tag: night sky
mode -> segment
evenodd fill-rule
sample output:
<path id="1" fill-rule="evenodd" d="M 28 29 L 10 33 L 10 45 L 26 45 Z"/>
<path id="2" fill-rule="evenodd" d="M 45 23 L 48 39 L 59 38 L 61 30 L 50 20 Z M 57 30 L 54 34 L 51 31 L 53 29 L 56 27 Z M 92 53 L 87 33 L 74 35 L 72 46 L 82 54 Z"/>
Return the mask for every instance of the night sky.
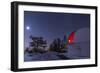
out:
<path id="1" fill-rule="evenodd" d="M 24 31 L 25 35 L 24 40 L 25 38 L 24 42 L 25 40 L 25 47 L 28 47 L 29 45 L 30 40 L 29 37 L 31 35 L 38 37 L 43 37 L 46 41 L 47 39 L 47 43 L 49 44 L 53 42 L 52 41 L 56 38 L 60 38 L 62 39 L 64 35 L 67 35 L 73 31 L 75 31 L 81 28 L 88 27 L 89 29 L 90 25 L 90 15 L 88 14 L 77 14 L 71 13 L 73 14 L 69 13 L 59 13 L 43 12 L 38 12 L 28 11 L 24 11 Z"/>

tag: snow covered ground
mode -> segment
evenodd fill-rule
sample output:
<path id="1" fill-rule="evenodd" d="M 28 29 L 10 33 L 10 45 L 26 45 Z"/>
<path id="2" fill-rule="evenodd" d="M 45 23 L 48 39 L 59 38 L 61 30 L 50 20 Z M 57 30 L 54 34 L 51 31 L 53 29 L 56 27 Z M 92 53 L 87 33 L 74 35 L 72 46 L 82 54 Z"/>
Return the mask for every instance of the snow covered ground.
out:
<path id="1" fill-rule="evenodd" d="M 43 61 L 47 60 L 45 61 L 50 60 L 59 60 L 60 58 L 56 55 L 58 55 L 57 52 L 46 52 L 48 53 L 40 54 L 41 53 L 31 54 L 31 55 L 27 53 L 25 53 L 24 57 L 24 61 Z"/>
<path id="2" fill-rule="evenodd" d="M 65 60 L 78 59 L 85 59 L 90 57 L 85 56 L 87 57 L 83 56 L 79 56 L 78 54 L 74 53 L 73 55 L 71 52 L 67 53 L 68 52 L 63 53 L 59 53 L 50 51 L 51 52 L 41 53 L 43 54 L 39 53 L 29 54 L 30 53 L 25 53 L 24 58 L 25 63 L 26 62 L 33 61 L 44 61 L 57 60 Z M 75 51 L 74 49 L 73 51 Z"/>

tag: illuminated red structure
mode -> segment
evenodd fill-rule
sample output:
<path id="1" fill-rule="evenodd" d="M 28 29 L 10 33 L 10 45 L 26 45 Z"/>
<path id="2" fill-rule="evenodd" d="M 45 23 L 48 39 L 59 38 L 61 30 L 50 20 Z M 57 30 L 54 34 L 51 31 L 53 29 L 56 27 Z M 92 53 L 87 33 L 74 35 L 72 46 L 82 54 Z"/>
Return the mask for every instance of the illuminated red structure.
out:
<path id="1" fill-rule="evenodd" d="M 73 33 L 72 31 L 68 38 L 68 42 L 69 44 L 73 43 L 74 38 L 75 34 L 75 30 Z"/>

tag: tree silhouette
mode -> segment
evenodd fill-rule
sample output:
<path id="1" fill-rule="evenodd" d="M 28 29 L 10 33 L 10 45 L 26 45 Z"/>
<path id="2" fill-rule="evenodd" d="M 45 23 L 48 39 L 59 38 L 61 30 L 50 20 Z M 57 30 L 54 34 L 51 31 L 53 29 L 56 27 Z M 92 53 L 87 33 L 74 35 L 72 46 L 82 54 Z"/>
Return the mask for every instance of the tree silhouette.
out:
<path id="1" fill-rule="evenodd" d="M 53 51 L 61 53 L 66 52 L 65 50 L 66 48 L 67 42 L 67 38 L 65 34 L 63 40 L 62 40 L 59 38 L 53 39 L 55 40 L 51 43 L 50 48 L 50 50 Z"/>
<path id="2" fill-rule="evenodd" d="M 42 38 L 44 37 L 35 37 L 31 35 L 30 37 L 31 41 L 30 43 L 29 41 L 29 47 L 33 48 L 32 49 L 31 52 L 40 53 L 41 53 L 45 52 L 45 48 L 47 44 L 46 42 L 47 41 Z"/>
<path id="3" fill-rule="evenodd" d="M 61 39 L 59 38 L 55 39 L 54 39 L 53 43 L 50 45 L 50 49 L 51 51 L 60 52 L 61 48 Z"/>
<path id="4" fill-rule="evenodd" d="M 68 52 L 67 51 L 67 48 L 68 40 L 66 35 L 65 34 L 62 40 L 62 44 L 63 52 Z M 65 50 L 66 48 L 66 51 Z"/>

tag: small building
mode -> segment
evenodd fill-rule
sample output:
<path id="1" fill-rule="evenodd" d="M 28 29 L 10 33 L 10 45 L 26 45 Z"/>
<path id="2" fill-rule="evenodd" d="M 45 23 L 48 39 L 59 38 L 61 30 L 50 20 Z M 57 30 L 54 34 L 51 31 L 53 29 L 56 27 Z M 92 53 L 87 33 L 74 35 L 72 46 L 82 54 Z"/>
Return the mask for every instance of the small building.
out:
<path id="1" fill-rule="evenodd" d="M 67 55 L 68 57 L 73 59 L 74 58 L 74 59 L 84 59 L 84 58 L 90 58 L 90 29 L 89 28 L 82 28 L 76 31 L 74 33 L 72 32 L 73 34 L 70 34 L 69 37 L 71 36 L 71 38 L 67 40 L 69 40 L 69 44 L 68 44 L 68 52 Z M 72 36 L 71 35 L 72 35 Z M 71 40 L 70 40 L 71 39 Z"/>

